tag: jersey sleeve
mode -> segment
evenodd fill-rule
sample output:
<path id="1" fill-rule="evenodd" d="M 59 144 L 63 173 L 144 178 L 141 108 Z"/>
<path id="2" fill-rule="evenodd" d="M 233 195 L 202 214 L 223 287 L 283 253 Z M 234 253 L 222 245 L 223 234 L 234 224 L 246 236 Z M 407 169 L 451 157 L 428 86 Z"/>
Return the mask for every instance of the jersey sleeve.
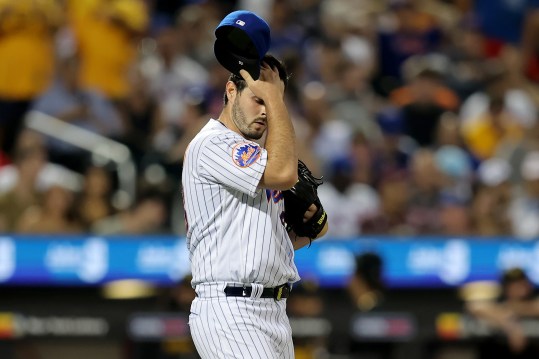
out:
<path id="1" fill-rule="evenodd" d="M 257 188 L 265 169 L 267 162 L 267 151 L 255 142 L 233 136 L 218 136 L 208 139 L 200 154 L 199 163 L 203 170 L 201 171 L 207 179 L 245 193 L 253 197 L 257 195 Z"/>

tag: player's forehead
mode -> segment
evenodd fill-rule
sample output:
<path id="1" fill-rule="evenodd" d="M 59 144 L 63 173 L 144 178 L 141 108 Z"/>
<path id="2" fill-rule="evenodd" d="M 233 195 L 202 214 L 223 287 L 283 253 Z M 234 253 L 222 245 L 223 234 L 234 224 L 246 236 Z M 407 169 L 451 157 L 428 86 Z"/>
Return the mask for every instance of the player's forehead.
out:
<path id="1" fill-rule="evenodd" d="M 252 91 L 248 86 L 248 84 L 243 90 L 243 95 L 247 97 L 254 97 L 255 95 Z"/>

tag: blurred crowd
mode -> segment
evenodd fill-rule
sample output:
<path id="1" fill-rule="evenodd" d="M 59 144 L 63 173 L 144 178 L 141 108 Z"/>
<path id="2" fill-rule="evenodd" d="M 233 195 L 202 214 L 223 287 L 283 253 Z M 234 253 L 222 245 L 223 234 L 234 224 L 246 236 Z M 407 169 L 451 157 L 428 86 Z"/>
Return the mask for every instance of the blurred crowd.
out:
<path id="1" fill-rule="evenodd" d="M 298 138 L 300 158 L 326 181 L 318 190 L 330 220 L 330 238 L 348 238 L 363 235 L 513 236 L 521 240 L 539 236 L 539 86 L 539 0 L 286 0 L 260 1 L 248 0 L 16 0 L 0 0 L 0 231 L 19 233 L 183 233 L 181 190 L 182 157 L 188 143 L 209 118 L 218 116 L 228 72 L 216 62 L 213 52 L 214 28 L 227 13 L 240 8 L 255 11 L 270 23 L 272 41 L 270 52 L 283 60 L 292 76 L 286 99 Z M 129 202 L 121 190 L 118 167 L 79 145 L 83 139 L 55 136 L 64 130 L 44 132 L 26 122 L 34 113 L 42 113 L 94 134 L 104 136 L 129 148 L 135 168 L 136 196 Z"/>

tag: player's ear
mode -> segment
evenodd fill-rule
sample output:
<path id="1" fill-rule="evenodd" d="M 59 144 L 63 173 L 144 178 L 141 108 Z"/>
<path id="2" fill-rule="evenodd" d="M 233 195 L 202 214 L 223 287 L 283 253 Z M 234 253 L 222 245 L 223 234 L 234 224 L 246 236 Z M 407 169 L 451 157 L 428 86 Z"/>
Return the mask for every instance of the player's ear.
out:
<path id="1" fill-rule="evenodd" d="M 226 94 L 227 97 L 229 102 L 233 102 L 237 93 L 237 88 L 233 81 L 228 81 L 225 88 Z"/>

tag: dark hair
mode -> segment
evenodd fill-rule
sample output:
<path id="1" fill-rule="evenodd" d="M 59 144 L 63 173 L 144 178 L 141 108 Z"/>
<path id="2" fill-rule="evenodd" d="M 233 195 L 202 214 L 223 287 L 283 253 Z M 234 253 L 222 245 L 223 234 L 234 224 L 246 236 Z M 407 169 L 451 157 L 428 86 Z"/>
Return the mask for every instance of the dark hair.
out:
<path id="1" fill-rule="evenodd" d="M 289 76 L 287 72 L 286 68 L 283 62 L 279 60 L 272 55 L 266 54 L 261 62 L 268 64 L 271 68 L 275 68 L 278 70 L 280 79 L 284 82 L 285 88 L 286 89 L 288 85 Z M 247 84 L 244 79 L 240 76 L 232 73 L 229 77 L 228 81 L 232 81 L 235 85 L 238 93 L 241 93 L 245 88 Z M 228 102 L 228 98 L 225 90 L 223 98 L 224 105 L 226 106 Z"/>
<path id="2" fill-rule="evenodd" d="M 505 103 L 505 99 L 503 95 L 495 94 L 491 94 L 489 97 L 489 110 L 494 113 L 498 113 L 504 109 Z"/>
<path id="3" fill-rule="evenodd" d="M 385 286 L 384 284 L 382 272 L 383 268 L 383 263 L 382 259 L 378 254 L 370 252 L 366 252 L 357 256 L 355 261 L 356 267 L 355 271 L 355 275 L 360 277 L 364 279 L 368 286 L 373 290 L 383 290 Z"/>
<path id="4" fill-rule="evenodd" d="M 505 286 L 511 283 L 523 280 L 528 281 L 529 281 L 528 277 L 524 271 L 523 269 L 516 267 L 505 270 L 502 274 L 500 281 L 503 286 Z"/>
<path id="5" fill-rule="evenodd" d="M 150 202 L 151 203 L 158 203 L 168 207 L 168 200 L 165 192 L 161 189 L 152 186 L 147 188 L 139 189 L 137 193 L 135 200 L 131 205 L 130 209 L 135 210 L 143 204 Z"/>
<path id="6" fill-rule="evenodd" d="M 421 79 L 428 80 L 436 82 L 441 81 L 443 78 L 442 74 L 438 71 L 433 69 L 427 68 L 418 72 L 416 76 L 417 79 Z"/>

